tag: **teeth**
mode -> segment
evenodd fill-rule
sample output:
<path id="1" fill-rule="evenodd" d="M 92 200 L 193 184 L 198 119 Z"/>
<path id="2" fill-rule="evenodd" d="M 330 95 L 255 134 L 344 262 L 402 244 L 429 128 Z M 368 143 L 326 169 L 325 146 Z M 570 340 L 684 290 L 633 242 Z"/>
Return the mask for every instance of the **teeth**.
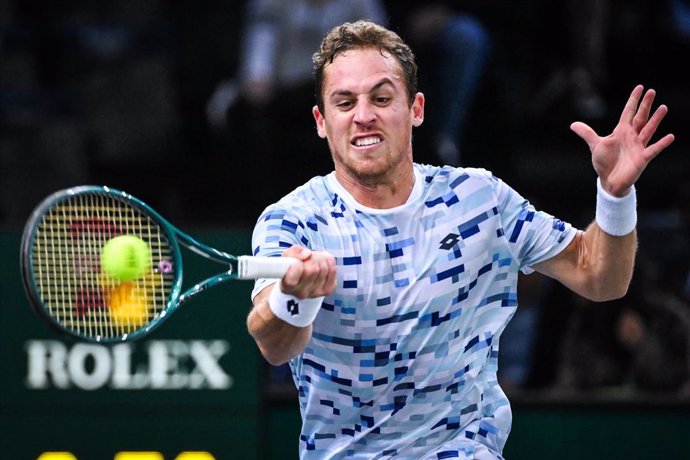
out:
<path id="1" fill-rule="evenodd" d="M 365 138 L 360 138 L 356 140 L 355 145 L 358 146 L 367 146 L 379 143 L 382 141 L 379 137 L 367 137 Z"/>

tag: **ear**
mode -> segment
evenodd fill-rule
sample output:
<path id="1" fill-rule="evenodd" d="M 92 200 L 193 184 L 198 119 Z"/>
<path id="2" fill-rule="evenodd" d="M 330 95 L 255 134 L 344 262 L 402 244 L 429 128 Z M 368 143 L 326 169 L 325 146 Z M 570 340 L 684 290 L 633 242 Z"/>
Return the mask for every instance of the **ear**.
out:
<path id="1" fill-rule="evenodd" d="M 412 119 L 412 123 L 415 128 L 421 126 L 424 120 L 424 112 L 425 98 L 423 93 L 418 92 L 415 96 L 411 109 L 413 118 Z"/>
<path id="2" fill-rule="evenodd" d="M 312 109 L 312 113 L 315 119 L 318 136 L 323 139 L 327 138 L 326 137 L 325 120 L 318 107 L 315 105 Z"/>

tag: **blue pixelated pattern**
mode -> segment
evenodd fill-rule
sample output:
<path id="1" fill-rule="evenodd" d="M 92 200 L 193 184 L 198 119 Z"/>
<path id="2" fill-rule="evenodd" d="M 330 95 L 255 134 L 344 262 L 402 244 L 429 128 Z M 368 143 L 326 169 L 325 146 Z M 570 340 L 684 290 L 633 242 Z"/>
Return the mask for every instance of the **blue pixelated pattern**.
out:
<path id="1" fill-rule="evenodd" d="M 313 326 L 313 335 L 304 352 L 290 361 L 303 419 L 300 447 L 302 459 L 341 458 L 458 458 L 499 459 L 512 422 L 509 404 L 495 377 L 500 336 L 517 307 L 517 271 L 530 271 L 529 266 L 558 254 L 573 238 L 575 231 L 570 225 L 536 209 L 519 194 L 485 170 L 444 168 L 415 164 L 416 185 L 408 204 L 389 210 L 372 210 L 358 204 L 336 181 L 334 175 L 316 177 L 264 211 L 255 228 L 252 241 L 254 254 L 276 256 L 293 244 L 331 253 L 337 262 L 337 290 L 326 298 Z M 253 291 L 254 295 L 275 280 L 257 280 Z"/>

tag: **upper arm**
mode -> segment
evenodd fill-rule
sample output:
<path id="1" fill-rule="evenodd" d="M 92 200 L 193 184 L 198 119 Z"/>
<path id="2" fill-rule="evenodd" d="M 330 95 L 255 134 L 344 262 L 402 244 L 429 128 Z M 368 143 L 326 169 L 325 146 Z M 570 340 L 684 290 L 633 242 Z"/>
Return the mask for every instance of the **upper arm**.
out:
<path id="1" fill-rule="evenodd" d="M 564 249 L 552 257 L 544 260 L 531 266 L 536 271 L 552 278 L 560 282 L 571 289 L 575 290 L 578 283 L 578 267 L 582 245 L 583 232 L 578 230 L 574 237 Z"/>
<path id="2" fill-rule="evenodd" d="M 546 212 L 538 210 L 526 199 L 502 181 L 494 178 L 491 183 L 501 227 L 500 232 L 506 246 L 518 264 L 519 269 L 527 273 L 534 269 L 543 261 L 552 259 L 558 255 L 563 255 L 567 248 L 573 249 L 572 242 L 578 232 L 572 225 L 557 218 Z M 567 260 L 573 260 L 571 255 Z"/>

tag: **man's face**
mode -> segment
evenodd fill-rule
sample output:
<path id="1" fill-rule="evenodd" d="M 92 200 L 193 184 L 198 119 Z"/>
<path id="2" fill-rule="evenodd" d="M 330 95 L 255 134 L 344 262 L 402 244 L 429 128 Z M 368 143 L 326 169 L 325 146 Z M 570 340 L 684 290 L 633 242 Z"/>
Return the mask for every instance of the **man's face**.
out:
<path id="1" fill-rule="evenodd" d="M 400 65 L 394 57 L 373 48 L 345 51 L 324 68 L 324 84 L 323 88 L 324 114 L 315 106 L 313 110 L 319 136 L 327 139 L 335 164 L 336 172 L 350 179 L 366 183 L 381 183 L 400 174 L 403 169 L 412 166 L 412 127 L 421 125 L 423 120 L 424 96 L 419 92 L 410 107 Z"/>

